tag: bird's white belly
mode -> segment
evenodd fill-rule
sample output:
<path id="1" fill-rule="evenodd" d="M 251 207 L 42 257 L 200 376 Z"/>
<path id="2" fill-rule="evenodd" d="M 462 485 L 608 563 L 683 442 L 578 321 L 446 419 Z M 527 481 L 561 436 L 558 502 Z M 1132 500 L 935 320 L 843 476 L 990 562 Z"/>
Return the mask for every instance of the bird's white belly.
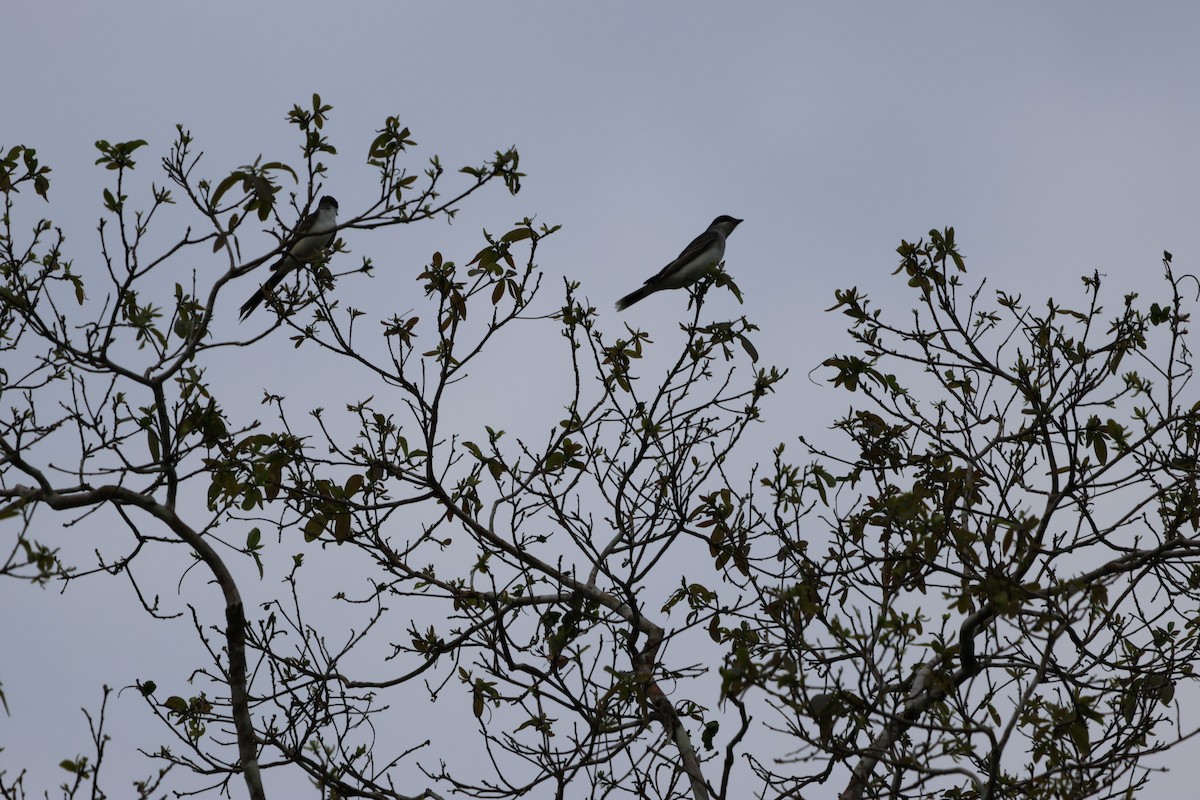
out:
<path id="1" fill-rule="evenodd" d="M 663 288 L 674 289 L 683 288 L 689 286 L 714 270 L 720 259 L 720 252 L 715 248 L 711 248 L 703 253 L 702 257 L 693 260 L 663 278 L 662 283 Z"/>

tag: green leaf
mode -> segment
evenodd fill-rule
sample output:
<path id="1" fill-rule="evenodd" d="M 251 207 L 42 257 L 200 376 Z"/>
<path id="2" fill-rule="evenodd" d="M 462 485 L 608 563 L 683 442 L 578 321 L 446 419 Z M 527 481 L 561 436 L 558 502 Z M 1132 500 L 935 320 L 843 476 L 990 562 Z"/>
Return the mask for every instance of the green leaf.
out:
<path id="1" fill-rule="evenodd" d="M 176 319 L 173 328 L 175 335 L 180 339 L 187 340 L 193 330 L 192 320 L 186 314 L 180 314 Z"/>
<path id="2" fill-rule="evenodd" d="M 273 502 L 278 496 L 281 490 L 282 482 L 282 471 L 284 466 L 282 461 L 274 461 L 268 468 L 268 476 L 266 484 L 266 498 L 269 502 Z"/>
<path id="3" fill-rule="evenodd" d="M 714 739 L 719 730 L 719 722 L 714 720 L 706 723 L 702 735 L 702 741 L 705 749 L 712 750 Z"/>
<path id="4" fill-rule="evenodd" d="M 219 202 L 222 196 L 234 185 L 246 178 L 244 173 L 239 171 L 233 173 L 228 176 L 219 184 L 212 197 L 211 202 L 215 207 Z"/>
<path id="5" fill-rule="evenodd" d="M 738 333 L 738 338 L 744 350 L 750 358 L 752 362 L 756 363 L 758 361 L 759 355 L 757 351 L 748 338 Z"/>
<path id="6" fill-rule="evenodd" d="M 517 228 L 503 235 L 501 241 L 510 243 L 534 237 L 534 232 L 528 228 Z"/>
<path id="7" fill-rule="evenodd" d="M 306 542 L 311 542 L 318 538 L 324 531 L 329 521 L 325 515 L 318 513 L 311 518 L 305 525 L 303 529 L 304 537 Z"/>
<path id="8" fill-rule="evenodd" d="M 20 511 L 28 502 L 24 499 L 19 499 L 14 502 L 0 508 L 0 521 L 17 516 Z"/>
<path id="9" fill-rule="evenodd" d="M 269 162 L 261 167 L 262 172 L 275 171 L 285 171 L 290 174 L 294 181 L 299 182 L 298 176 L 295 170 L 288 164 L 281 162 Z"/>

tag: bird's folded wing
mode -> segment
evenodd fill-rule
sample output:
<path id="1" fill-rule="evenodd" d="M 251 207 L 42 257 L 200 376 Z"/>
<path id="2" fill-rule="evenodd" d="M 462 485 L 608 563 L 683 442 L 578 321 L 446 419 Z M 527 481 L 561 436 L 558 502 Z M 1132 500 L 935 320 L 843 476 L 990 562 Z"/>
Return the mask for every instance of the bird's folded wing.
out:
<path id="1" fill-rule="evenodd" d="M 645 282 L 649 284 L 660 280 L 664 278 L 699 256 L 716 241 L 717 235 L 716 231 L 708 230 L 697 237 L 685 248 L 677 258 L 667 265 L 658 273 Z"/>
<path id="2" fill-rule="evenodd" d="M 299 238 L 311 230 L 317 223 L 319 215 L 319 211 L 313 211 L 307 215 L 301 223 L 293 232 L 293 238 Z"/>

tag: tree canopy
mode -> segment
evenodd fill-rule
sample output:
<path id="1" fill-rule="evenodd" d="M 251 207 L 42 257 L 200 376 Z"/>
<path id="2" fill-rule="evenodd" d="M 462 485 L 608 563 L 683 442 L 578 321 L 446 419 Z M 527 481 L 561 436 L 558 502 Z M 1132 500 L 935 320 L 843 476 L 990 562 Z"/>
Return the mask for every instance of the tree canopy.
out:
<path id="1" fill-rule="evenodd" d="M 412 288 L 384 317 L 356 309 L 354 273 L 370 272 L 370 242 L 377 231 L 450 216 L 492 185 L 517 194 L 523 177 L 515 148 L 449 174 L 435 155 L 414 169 L 414 138 L 397 116 L 387 119 L 364 150 L 379 179 L 377 197 L 342 199 L 335 246 L 270 292 L 266 309 L 239 326 L 235 310 L 291 244 L 294 222 L 315 207 L 337 150 L 325 130 L 332 108 L 318 97 L 288 114 L 302 141 L 299 166 L 264 158 L 211 178 L 183 127 L 160 163 L 166 184 L 143 181 L 146 140 L 95 143 L 106 171 L 98 253 L 70 253 L 55 223 L 15 224 L 52 186 L 34 147 L 0 150 L 3 231 L 0 235 L 0 494 L 1 576 L 41 587 L 117 579 L 129 585 L 127 609 L 192 631 L 197 650 L 170 675 L 129 675 L 120 702 L 139 701 L 158 741 L 140 797 L 180 790 L 268 797 L 301 775 L 317 797 L 844 797 L 1074 798 L 1124 796 L 1151 780 L 1150 758 L 1198 731 L 1177 690 L 1194 679 L 1200 594 L 1199 405 L 1191 395 L 1190 311 L 1198 283 L 1163 258 L 1163 279 L 1140 295 L 1108 296 L 1099 272 L 1083 277 L 1079 298 L 1028 300 L 970 276 L 952 227 L 900 244 L 895 291 L 840 290 L 830 310 L 846 315 L 848 339 L 815 371 L 851 401 L 844 417 L 826 422 L 772 406 L 771 394 L 788 369 L 758 364 L 752 306 L 724 270 L 694 290 L 686 317 L 659 339 L 592 306 L 583 282 L 543 287 L 538 263 L 562 231 L 527 217 L 466 247 L 456 238 L 403 276 Z M 226 364 L 265 355 L 340 402 L 328 409 L 265 385 L 262 421 L 232 401 Z M 504 382 L 535 382 L 563 403 L 535 436 L 505 432 Z M 101 794 L 108 687 L 88 720 L 96 753 L 64 753 L 64 795 Z M 23 799 L 48 780 L 0 757 L 0 796 Z M 775 413 L 789 422 L 773 452 L 747 452 L 746 430 Z M 748 315 L 714 321 L 704 298 L 730 289 Z M 539 337 L 539 354 L 505 346 L 517 329 Z M 165 208 L 185 210 L 184 232 L 158 229 Z M 809 443 L 830 423 L 844 436 L 837 447 Z M 0 673 L 5 691 L 27 691 Z"/>

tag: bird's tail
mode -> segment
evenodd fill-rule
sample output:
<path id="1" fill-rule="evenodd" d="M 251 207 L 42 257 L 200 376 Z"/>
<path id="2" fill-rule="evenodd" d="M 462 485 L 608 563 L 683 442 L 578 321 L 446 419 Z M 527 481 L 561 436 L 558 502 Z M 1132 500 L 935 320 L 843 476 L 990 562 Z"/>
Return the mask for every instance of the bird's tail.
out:
<path id="1" fill-rule="evenodd" d="M 648 284 L 623 297 L 616 302 L 616 310 L 622 311 L 643 299 L 658 289 Z"/>
<path id="2" fill-rule="evenodd" d="M 240 320 L 245 321 L 249 316 L 265 299 L 265 293 L 261 286 L 240 308 Z"/>
<path id="3" fill-rule="evenodd" d="M 267 280 L 240 308 L 240 319 L 243 321 L 265 301 L 266 293 L 275 289 L 285 276 L 285 270 L 277 269 Z"/>

